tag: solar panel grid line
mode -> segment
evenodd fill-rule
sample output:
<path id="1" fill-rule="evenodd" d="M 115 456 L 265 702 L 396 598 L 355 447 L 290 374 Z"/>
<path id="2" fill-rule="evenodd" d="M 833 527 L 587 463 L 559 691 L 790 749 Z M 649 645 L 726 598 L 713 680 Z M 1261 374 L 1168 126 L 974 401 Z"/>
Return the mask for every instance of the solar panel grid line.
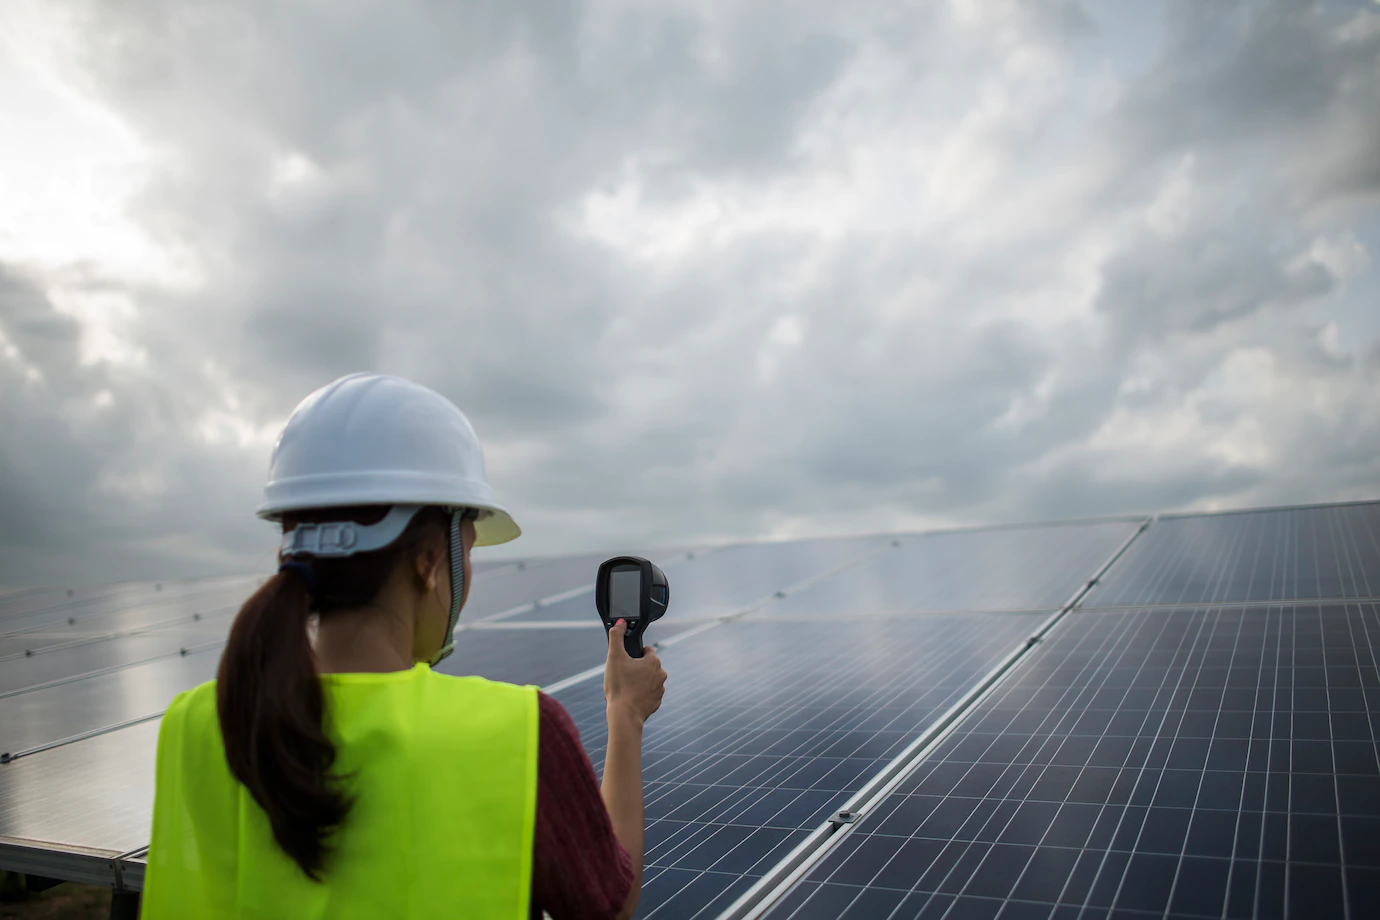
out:
<path id="1" fill-rule="evenodd" d="M 1175 869 L 1175 876 L 1165 901 L 1166 911 L 1173 902 L 1173 897 L 1179 874 L 1183 864 L 1184 849 L 1180 848 L 1179 861 Z M 1130 871 L 1130 861 L 1128 860 L 1112 900 L 1115 904 L 1119 898 L 1126 883 L 1127 875 Z M 1133 850 L 1139 850 L 1140 843 L 1145 831 L 1146 824 L 1143 823 L 1137 832 Z M 1219 707 L 1210 737 L 1209 748 L 1212 740 L 1216 740 L 1217 725 L 1220 721 L 1221 710 Z M 1152 802 L 1158 794 L 1160 786 L 1163 782 L 1165 774 L 1162 770 L 1157 780 L 1154 791 L 1151 795 Z M 1238 623 L 1232 654 L 1231 662 L 1235 660 L 1236 650 L 1240 640 L 1240 623 Z M 1170 709 L 1166 709 L 1157 732 L 1157 737 L 1162 732 L 1169 718 Z M 1202 793 L 1202 781 L 1195 792 L 1193 805 L 1195 809 Z M 1200 667 L 1194 674 L 1194 685 L 1193 689 L 1197 689 L 1197 684 L 1204 670 Z M 1146 765 L 1142 765 L 1137 775 L 1136 785 L 1138 785 L 1148 766 L 1148 760 Z M 1125 819 L 1127 813 L 1123 811 L 1113 836 L 1120 832 L 1121 826 Z M 1186 667 L 1177 677 L 1176 691 L 1181 684 L 1187 671 Z M 1194 634 L 1192 642 L 1196 644 L 1198 637 L 1202 633 L 1204 624 L 1200 624 L 1198 632 Z M 1215 632 L 1218 621 L 1214 621 L 1212 627 Z M 1187 840 L 1186 835 L 1182 846 L 1186 848 Z M 1230 883 L 1230 868 L 1229 868 L 1228 883 Z M 1088 898 L 1093 897 L 1090 889 Z M 1104 866 L 1106 861 L 1106 854 L 1104 854 Z M 1230 669 L 1230 661 L 1227 668 Z M 1175 735 L 1177 739 L 1177 729 Z M 1238 807 L 1240 802 L 1238 798 Z"/>
<path id="2" fill-rule="evenodd" d="M 1172 905 L 1177 893 L 1188 844 L 1186 836 L 1179 855 L 1179 862 L 1169 896 L 1168 903 Z M 1227 666 L 1229 672 L 1235 665 L 1240 645 L 1243 622 L 1238 620 L 1236 638 L 1233 647 L 1232 656 Z M 1212 730 L 1209 742 L 1209 748 L 1217 742 L 1223 709 L 1219 708 Z M 1226 889 L 1230 892 L 1233 875 L 1237 871 L 1236 860 L 1228 863 Z M 1254 724 L 1259 711 L 1259 695 L 1255 694 L 1252 710 L 1252 723 Z M 1193 811 L 1197 811 L 1202 800 L 1202 786 L 1201 782 L 1193 804 Z M 1264 665 L 1264 658 L 1262 654 L 1257 672 L 1257 687 L 1262 682 Z M 1234 853 L 1240 834 L 1239 823 L 1233 835 L 1232 842 L 1232 848 Z M 1236 804 L 1238 811 L 1243 803 L 1242 797 L 1238 797 Z M 1255 899 L 1259 902 L 1260 892 L 1258 886 Z M 1223 896 L 1223 909 L 1226 909 L 1226 897 Z M 1272 738 L 1268 749 L 1273 750 Z M 1257 887 L 1261 880 L 1257 875 Z M 1275 720 L 1271 717 L 1271 727 Z M 1263 860 L 1263 852 L 1259 856 Z M 1272 706 L 1272 716 L 1275 707 Z M 1264 838 L 1262 834 L 1262 847 Z M 1338 831 L 1340 836 L 1340 824 Z M 1198 673 L 1202 673 L 1201 668 Z"/>
<path id="3" fill-rule="evenodd" d="M 1004 676 L 1087 595 L 1100 580 L 1154 523 L 1155 518 L 1146 518 L 1075 592 L 1064 605 L 1034 631 L 1024 644 L 1011 652 L 939 719 L 918 736 L 840 810 L 860 816 L 885 799 L 960 722 L 965 713 L 995 692 Z M 856 824 L 827 822 L 820 826 L 776 867 L 724 911 L 718 920 L 756 920 L 769 914 L 810 869 L 835 848 Z"/>
<path id="4" fill-rule="evenodd" d="M 1294 763 L 1292 759 L 1299 755 L 1299 737 L 1317 737 L 1290 727 L 1297 720 L 1293 696 L 1288 695 L 1294 692 L 1293 674 L 1306 675 L 1308 665 L 1300 663 L 1298 656 L 1307 645 L 1308 635 L 1294 636 L 1295 624 L 1314 625 L 1311 635 L 1317 636 L 1314 658 L 1326 668 L 1333 667 L 1337 656 L 1350 656 L 1349 660 L 1359 665 L 1358 657 L 1351 650 L 1357 647 L 1364 647 L 1368 678 L 1361 683 L 1372 689 L 1380 685 L 1375 664 L 1375 650 L 1367 637 L 1362 644 L 1355 637 L 1357 626 L 1368 633 L 1375 618 L 1375 608 L 1363 609 L 1356 605 L 1344 605 L 1340 608 L 1343 616 L 1339 628 L 1337 617 L 1327 618 L 1327 607 L 1300 611 L 1290 609 L 1293 605 L 1270 605 L 1276 612 L 1263 611 L 1254 618 L 1236 611 L 1205 610 L 1192 631 L 1180 633 L 1178 652 L 1170 664 L 1180 669 L 1172 690 L 1165 676 L 1161 676 L 1154 701 L 1137 703 L 1144 710 L 1147 719 L 1168 697 L 1170 704 L 1181 707 L 1174 715 L 1174 724 L 1168 726 L 1173 731 L 1165 732 L 1165 726 L 1157 726 L 1153 736 L 1154 743 L 1160 747 L 1149 752 L 1159 761 L 1151 764 L 1141 763 L 1137 770 L 1136 783 L 1125 791 L 1135 792 L 1131 798 L 1121 797 L 1116 802 L 1129 802 L 1133 808 L 1139 798 L 1152 807 L 1141 809 L 1146 813 L 1136 816 L 1131 828 L 1137 834 L 1129 854 L 1120 854 L 1116 860 L 1111 859 L 1108 850 L 1125 850 L 1124 846 L 1115 845 L 1123 833 L 1122 825 L 1133 813 L 1125 809 L 1117 813 L 1117 826 L 1106 834 L 1101 846 L 1103 852 L 1099 860 L 1098 873 L 1088 880 L 1089 887 L 1078 889 L 1086 893 L 1078 908 L 1084 911 L 1093 910 L 1100 916 L 1114 904 L 1121 908 L 1121 892 L 1130 879 L 1135 859 L 1164 859 L 1139 855 L 1137 851 L 1164 852 L 1166 856 L 1174 859 L 1170 890 L 1166 890 L 1156 909 L 1158 913 L 1197 916 L 1202 913 L 1179 904 L 1181 890 L 1187 893 L 1188 902 L 1204 900 L 1201 891 L 1196 890 L 1203 880 L 1202 871 L 1213 861 L 1197 855 L 1190 857 L 1189 847 L 1198 831 L 1199 816 L 1204 815 L 1203 808 L 1223 808 L 1223 801 L 1203 802 L 1211 780 L 1214 794 L 1220 797 L 1224 788 L 1228 791 L 1235 788 L 1227 802 L 1228 814 L 1232 815 L 1231 830 L 1233 836 L 1224 854 L 1230 860 L 1234 852 L 1236 861 L 1227 863 L 1231 876 L 1242 866 L 1247 874 L 1245 880 L 1252 889 L 1246 907 L 1259 913 L 1261 905 L 1295 905 L 1291 911 L 1297 916 L 1300 903 L 1313 907 L 1315 900 L 1319 901 L 1318 912 L 1325 916 L 1331 913 L 1327 900 L 1333 897 L 1337 916 L 1362 916 L 1350 901 L 1353 869 L 1347 868 L 1344 886 L 1339 865 L 1351 866 L 1351 859 L 1347 856 L 1346 835 L 1342 819 L 1343 814 L 1367 814 L 1364 808 L 1376 809 L 1376 803 L 1358 805 L 1355 797 L 1364 793 L 1352 792 L 1353 800 L 1349 805 L 1342 800 L 1343 784 L 1333 782 L 1331 753 L 1323 766 Z M 1214 763 L 1218 755 L 1217 748 L 1223 715 L 1239 704 L 1239 698 L 1229 706 L 1227 696 L 1230 688 L 1238 685 L 1236 670 L 1247 627 L 1258 625 L 1259 617 L 1266 614 L 1278 620 L 1278 628 L 1271 628 L 1268 623 L 1252 632 L 1250 645 L 1244 647 L 1255 657 L 1255 679 L 1244 685 L 1252 695 L 1251 722 L 1260 723 L 1258 710 L 1261 702 L 1267 700 L 1264 723 L 1269 730 L 1262 739 L 1260 730 L 1250 732 L 1250 754 L 1241 753 L 1240 767 L 1253 771 L 1264 769 L 1264 773 L 1243 773 L 1234 786 L 1222 786 L 1221 779 L 1231 780 L 1230 764 Z M 1188 816 L 1181 819 L 1178 841 L 1171 850 L 1158 849 L 1152 844 L 1142 845 L 1143 835 L 1148 834 L 1157 809 L 1161 804 L 1159 797 L 1161 786 L 1176 769 L 1180 770 L 1191 767 L 1190 775 L 1194 775 L 1193 798 L 1187 802 L 1168 802 L 1172 806 L 1185 806 L 1179 814 Z M 1190 758 L 1181 763 L 1179 744 L 1184 735 L 1201 735 L 1200 731 L 1188 729 L 1187 724 L 1195 706 L 1202 710 L 1204 702 L 1213 710 L 1212 727 L 1205 741 L 1198 742 L 1201 748 L 1198 754 L 1199 763 L 1195 765 Z M 1290 718 L 1283 728 L 1285 744 L 1291 745 L 1282 756 L 1286 759 L 1284 776 L 1287 781 L 1298 775 L 1300 780 L 1287 785 L 1285 815 L 1265 813 L 1279 809 L 1272 772 L 1280 766 L 1274 759 L 1278 746 L 1273 733 L 1281 711 Z M 1217 878 L 1217 905 L 1207 912 L 1211 915 L 1241 916 L 1236 881 L 1224 874 Z M 1309 774 L 1321 769 L 1327 777 L 1326 786 L 1331 804 L 1329 808 L 1321 809 L 1308 802 L 1299 803 L 1294 799 L 1306 781 L 1310 780 Z M 1256 814 L 1258 836 L 1254 837 L 1255 852 L 1249 861 L 1242 861 L 1241 843 L 1237 840 L 1250 814 Z M 1376 738 L 1373 728 L 1366 728 L 1364 732 L 1369 752 L 1368 766 L 1360 772 L 1374 774 L 1376 770 Z M 1077 700 L 1070 706 L 1065 699 L 1048 707 L 1048 712 L 1066 718 L 1070 710 L 1077 716 L 1080 704 Z M 1277 854 L 1266 851 L 1271 827 L 1282 821 L 1284 837 L 1282 844 L 1276 843 Z M 1208 683 L 1206 695 L 1198 701 L 1199 683 L 1207 672 L 1215 667 L 1221 671 L 1219 683 Z M 1155 770 L 1155 787 L 1145 794 L 1141 793 L 1141 777 L 1148 767 Z M 1367 844 L 1369 850 L 1354 863 L 1358 867 L 1375 866 L 1378 860 L 1372 844 Z M 1127 620 L 1140 620 L 1136 635 L 1144 631 L 1145 624 L 1153 621 L 1153 610 L 1138 617 L 1122 619 L 1118 629 L 1125 629 Z M 1302 894 L 1296 893 L 1292 887 L 1295 876 L 1310 878 L 1311 890 Z M 1322 844 L 1325 853 L 1319 856 L 1316 834 L 1321 832 L 1324 838 L 1330 833 L 1322 830 L 1323 825 L 1331 825 L 1332 844 Z M 1294 827 L 1301 820 L 1317 826 L 1307 838 L 1299 838 Z M 1194 669 L 1192 692 L 1184 693 L 1183 669 Z M 1191 861 L 1196 873 L 1194 881 L 1185 886 L 1179 876 L 1189 867 Z M 1331 695 L 1333 674 L 1329 672 L 1321 675 L 1324 693 Z M 1224 651 L 1222 639 L 1230 637 L 1231 649 L 1225 665 L 1218 661 Z M 1328 718 L 1328 737 L 1339 736 L 1332 724 L 1338 717 L 1334 711 Z M 1107 888 L 1106 878 L 1114 878 L 1115 884 L 1109 896 L 1097 894 Z M 1099 806 L 1099 821 L 1109 808 L 1115 807 L 1110 799 Z M 1270 876 L 1256 867 L 1268 868 L 1267 859 L 1277 860 Z M 1145 897 L 1143 872 L 1135 881 L 1142 888 L 1136 897 Z M 1122 699 L 1117 701 L 1118 712 L 1123 710 L 1129 693 L 1123 690 Z M 1102 664 L 1104 675 L 1114 673 L 1119 666 Z M 1134 635 L 1132 640 L 1123 644 L 1122 653 L 1137 646 Z M 1171 625 L 1166 617 L 1160 620 L 1161 634 Z M 1270 779 L 1270 799 L 1262 798 L 1266 792 L 1264 779 Z M 1078 648 L 1065 649 L 1065 660 L 1078 653 Z M 1256 796 L 1248 812 L 1243 796 Z M 1298 851 L 1295 844 L 1302 839 L 1307 842 L 1307 850 Z M 939 770 L 940 765 L 936 762 L 925 776 L 930 776 Z M 950 782 L 937 789 L 941 794 L 955 785 Z M 1308 813 L 1331 812 L 1332 816 L 1314 817 Z M 1214 856 L 1220 854 L 1199 848 L 1196 852 Z M 1326 857 L 1328 847 L 1335 847 L 1336 856 Z M 1024 842 L 1042 845 L 1049 841 L 1032 839 Z M 977 761 L 980 757 L 973 755 L 957 759 Z M 1373 828 L 1377 822 L 1371 818 L 1360 818 L 1361 822 L 1369 821 Z M 1335 705 L 1353 709 L 1358 708 L 1353 701 L 1349 706 L 1339 703 Z M 1345 771 L 1354 774 L 1360 769 L 1354 765 Z M 1264 765 L 1257 762 L 1260 754 L 1267 756 Z M 1113 864 L 1111 873 L 1103 871 L 1109 862 Z M 1283 641 L 1291 644 L 1287 652 L 1282 646 Z M 927 780 L 922 776 L 916 783 L 917 787 Z M 1175 811 L 1174 807 L 1159 810 L 1166 813 Z M 1122 756 L 1123 767 L 1131 761 Z M 1240 736 L 1236 733 L 1228 733 L 1228 738 Z M 1104 738 L 1108 724 L 1103 722 Z M 1213 896 L 1209 883 L 1208 899 Z M 1140 669 L 1137 676 L 1145 674 L 1145 669 Z M 1356 669 L 1348 666 L 1342 673 Z M 1254 692 L 1249 689 L 1253 684 L 1258 688 Z M 1227 768 L 1227 773 L 1213 773 Z M 1062 807 L 1067 807 L 1067 794 Z M 1373 890 L 1366 896 L 1375 897 Z M 1013 763 L 1023 758 L 1013 757 Z M 1086 796 L 1078 801 L 1090 801 Z M 1050 829 L 1055 825 L 1047 824 L 1046 829 Z M 1048 681 L 1057 671 L 1046 677 Z M 1120 641 L 1120 632 L 1114 636 Z M 1193 829 L 1190 834 L 1190 817 Z M 1329 637 L 1329 627 L 1334 635 Z M 1263 676 L 1268 669 L 1268 679 Z M 1019 800 L 1024 793 L 1014 797 Z M 1005 797 L 1010 789 L 1001 794 Z M 1359 819 L 1349 818 L 1353 823 Z M 989 834 L 985 839 L 994 839 Z M 1340 761 L 1336 769 L 1341 770 Z M 1095 880 L 1097 887 L 1091 887 Z M 1309 915 L 1315 915 L 1310 908 Z M 1355 607 L 1355 615 L 1350 614 Z"/>
<path id="5" fill-rule="evenodd" d="M 1181 868 L 1185 850 L 1181 849 L 1179 856 L 1179 863 L 1176 867 L 1174 881 L 1171 886 L 1166 902 L 1166 911 L 1168 906 L 1173 904 L 1173 898 L 1178 882 L 1178 875 Z M 1121 877 L 1116 890 L 1112 897 L 1112 903 L 1115 903 L 1120 894 L 1125 882 L 1127 874 L 1130 870 L 1130 862 L 1128 859 L 1122 872 Z M 1127 812 L 1124 811 L 1120 814 L 1118 822 L 1111 835 L 1114 840 L 1120 832 L 1126 817 Z M 1146 763 L 1141 765 L 1137 774 L 1136 784 L 1132 784 L 1134 789 L 1139 783 L 1149 766 L 1149 760 Z M 1209 744 L 1216 739 L 1217 725 L 1220 720 L 1221 709 L 1219 709 L 1213 728 Z M 1133 845 L 1133 850 L 1139 849 L 1140 837 L 1144 834 L 1145 824 L 1142 824 L 1137 834 L 1136 842 Z M 1163 781 L 1164 773 L 1165 772 L 1161 771 L 1155 789 L 1149 798 L 1153 801 L 1159 791 L 1159 783 Z M 1233 649 L 1233 660 L 1234 662 L 1236 649 L 1239 645 L 1240 635 L 1240 623 L 1238 623 L 1238 627 L 1236 639 Z M 1104 851 L 1102 862 L 1099 866 L 1098 876 L 1100 876 L 1102 867 L 1106 865 L 1107 859 L 1111 851 Z M 1093 890 L 1091 886 L 1084 904 L 1085 910 L 1088 906 L 1088 902 L 1093 896 Z M 1200 783 L 1199 787 L 1195 794 L 1194 808 L 1196 809 L 1198 798 L 1201 794 L 1202 788 Z M 1162 718 L 1161 731 L 1163 728 L 1163 721 L 1168 718 L 1168 709 Z M 1228 873 L 1228 888 L 1230 884 L 1230 874 L 1233 868 L 1229 866 Z M 1195 672 L 1195 682 L 1202 673 L 1201 670 Z M 1199 632 L 1194 636 L 1195 642 L 1198 634 L 1199 636 L 1202 630 L 1200 623 Z M 1183 678 L 1182 672 L 1177 679 L 1181 682 Z M 1187 839 L 1185 836 L 1184 849 L 1187 845 Z M 1236 838 L 1234 836 L 1233 841 L 1234 848 Z M 1228 670 L 1232 666 L 1229 663 Z M 1238 799 L 1238 807 L 1241 801 Z M 1103 808 L 1104 812 L 1106 807 L 1104 804 Z M 1186 633 L 1184 639 L 1188 638 Z M 1157 731 L 1157 736 L 1161 733 Z M 1126 646 L 1129 650 L 1130 645 Z M 1263 658 L 1261 667 L 1263 667 Z M 1239 835 L 1239 828 L 1237 832 Z"/>
<path id="6" fill-rule="evenodd" d="M 1343 865 L 1347 864 L 1346 856 L 1347 850 L 1341 819 L 1343 808 L 1339 792 L 1334 781 L 1333 788 L 1333 803 L 1336 810 L 1335 827 L 1339 857 Z M 1353 914 L 1347 886 L 1342 885 L 1343 909 L 1347 917 Z M 1325 689 L 1331 697 L 1331 679 L 1325 666 L 1322 670 Z M 1290 830 L 1289 853 L 1292 862 L 1296 856 L 1293 846 L 1293 827 L 1291 822 Z M 1293 644 L 1291 651 L 1291 669 L 1293 666 L 1293 659 L 1297 657 L 1297 645 Z M 1290 774 L 1294 773 L 1293 750 L 1291 744 L 1291 753 Z M 1286 904 L 1288 901 L 1289 878 L 1286 874 Z M 1332 733 L 1331 723 L 1332 715 L 1328 712 L 1329 734 Z M 1293 792 L 1291 781 L 1291 797 Z"/>
<path id="7" fill-rule="evenodd" d="M 1346 621 L 1352 648 L 1368 655 L 1373 673 L 1380 675 L 1380 662 L 1376 657 L 1377 640 L 1380 636 L 1372 636 L 1364 615 L 1357 618 L 1347 616 Z M 1340 788 L 1334 788 L 1337 799 L 1338 827 L 1339 837 L 1339 853 L 1343 866 L 1358 860 L 1348 858 L 1348 848 L 1345 831 L 1341 821 L 1343 807 L 1340 797 Z M 1343 885 L 1344 905 L 1348 916 L 1355 916 L 1360 913 L 1353 907 L 1350 886 Z M 1380 737 L 1372 733 L 1372 755 L 1380 764 Z M 1333 714 L 1329 706 L 1329 733 L 1334 739 L 1338 734 L 1334 721 Z M 1358 618 L 1366 639 L 1358 644 L 1355 627 Z M 1331 677 L 1324 666 L 1324 676 L 1328 683 L 1327 688 L 1330 701 L 1332 694 Z"/>
<path id="8" fill-rule="evenodd" d="M 1354 585 L 1359 581 L 1365 585 L 1365 594 L 1380 594 L 1380 572 L 1373 573 L 1376 577 L 1373 582 L 1365 566 L 1348 552 L 1344 558 Z M 1357 526 L 1365 532 L 1365 543 L 1355 540 L 1348 542 L 1340 541 L 1342 546 L 1368 545 L 1376 557 L 1380 559 L 1380 526 L 1374 526 L 1370 518 L 1363 516 L 1356 518 Z M 1340 528 L 1340 519 L 1337 526 Z"/>

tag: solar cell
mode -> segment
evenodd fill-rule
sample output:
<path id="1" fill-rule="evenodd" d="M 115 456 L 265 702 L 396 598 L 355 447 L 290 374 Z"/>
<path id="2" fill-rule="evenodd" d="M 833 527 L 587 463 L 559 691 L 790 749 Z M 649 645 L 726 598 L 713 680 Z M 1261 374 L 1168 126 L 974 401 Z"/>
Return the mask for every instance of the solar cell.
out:
<path id="1" fill-rule="evenodd" d="M 833 617 L 928 611 L 1050 609 L 1060 607 L 1142 523 L 1138 520 L 934 533 L 899 538 L 899 547 L 871 555 L 847 570 L 804 589 L 763 610 L 763 616 Z"/>
<path id="2" fill-rule="evenodd" d="M 1372 714 L 1380 707 L 1380 611 L 1374 603 L 1074 612 L 945 738 L 895 792 L 873 808 L 771 913 L 776 920 L 847 916 L 910 917 L 1370 917 L 1380 915 L 1380 772 Z"/>
<path id="3" fill-rule="evenodd" d="M 713 916 L 794 845 L 1020 643 L 1045 616 L 1034 614 L 986 614 L 874 617 L 849 623 L 775 622 L 751 617 L 723 624 L 665 648 L 663 657 L 670 675 L 664 707 L 647 725 L 644 741 L 647 829 L 647 875 L 639 917 Z M 597 765 L 606 740 L 602 687 L 595 681 L 556 694 L 571 712 Z"/>
<path id="4" fill-rule="evenodd" d="M 1226 514 L 1163 518 L 1142 536 L 1086 599 L 1085 606 L 1133 606 L 1378 597 L 1380 593 L 1380 502 Z"/>

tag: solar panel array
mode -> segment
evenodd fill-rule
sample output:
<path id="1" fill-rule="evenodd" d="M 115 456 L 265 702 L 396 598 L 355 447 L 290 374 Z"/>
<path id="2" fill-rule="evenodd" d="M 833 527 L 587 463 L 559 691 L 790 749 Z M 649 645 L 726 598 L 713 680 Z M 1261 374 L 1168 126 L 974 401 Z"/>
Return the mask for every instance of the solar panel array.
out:
<path id="1" fill-rule="evenodd" d="M 1380 917 L 1380 764 L 1373 713 L 1380 709 L 1380 609 L 1372 602 L 1350 600 L 1380 583 L 1380 507 L 1374 504 L 1165 520 L 1152 527 L 1090 593 L 975 706 L 923 754 L 899 784 L 839 834 L 768 913 L 774 920 L 815 918 Z M 1335 596 L 1307 603 L 1279 600 L 1329 593 Z"/>
<path id="2" fill-rule="evenodd" d="M 640 917 L 1161 917 L 1380 916 L 1380 760 L 1369 714 L 1380 700 L 1375 641 L 1380 641 L 1380 504 L 1162 518 L 1142 533 L 1140 519 L 674 550 L 655 556 L 672 581 L 672 612 L 650 630 L 670 673 L 666 701 L 644 736 L 648 852 Z M 142 877 L 158 716 L 175 693 L 212 676 L 232 614 L 258 579 L 212 580 L 0 594 L 0 750 L 19 756 L 0 767 L 0 867 L 138 889 Z M 602 632 L 593 611 L 591 581 L 600 556 L 479 564 L 455 654 L 441 669 L 545 686 L 569 709 L 597 766 L 603 763 Z"/>

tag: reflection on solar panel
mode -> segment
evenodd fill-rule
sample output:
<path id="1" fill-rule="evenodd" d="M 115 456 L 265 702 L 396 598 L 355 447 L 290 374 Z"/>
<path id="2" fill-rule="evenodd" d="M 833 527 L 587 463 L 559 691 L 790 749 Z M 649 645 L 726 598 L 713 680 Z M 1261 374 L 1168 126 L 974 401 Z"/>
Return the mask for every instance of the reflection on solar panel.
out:
<path id="1" fill-rule="evenodd" d="M 1124 606 L 1373 597 L 1380 596 L 1380 504 L 1366 504 L 1162 519 L 1146 534 L 1085 602 L 1089 606 Z"/>
<path id="2" fill-rule="evenodd" d="M 953 733 L 783 903 L 773 917 L 997 917 L 1104 916 L 1109 909 L 1190 917 L 1380 916 L 1380 770 L 1366 696 L 1380 694 L 1380 617 L 1374 604 L 1076 613 Z"/>
<path id="3" fill-rule="evenodd" d="M 672 586 L 672 608 L 675 619 L 701 619 L 733 615 L 772 598 L 775 593 L 828 575 L 831 571 L 891 545 L 889 537 L 866 537 L 862 538 L 734 545 L 695 555 L 690 559 L 653 560 L 663 566 Z M 513 621 L 588 620 L 593 606 L 592 586 L 585 592 L 520 613 Z"/>
<path id="4" fill-rule="evenodd" d="M 872 554 L 839 576 L 821 581 L 762 612 L 768 616 L 838 617 L 911 612 L 1044 609 L 1059 608 L 1139 526 L 1140 522 L 1114 522 L 990 530 L 956 531 L 900 538 L 898 551 Z"/>
<path id="5" fill-rule="evenodd" d="M 1142 532 L 1142 521 L 1110 521 L 733 546 L 656 556 L 673 582 L 671 614 L 651 628 L 671 675 L 665 705 L 646 728 L 647 876 L 639 917 L 843 917 L 1380 917 L 1380 728 L 1369 715 L 1379 710 L 1380 503 L 1163 518 Z M 233 613 L 257 577 L 0 593 L 0 750 L 17 755 L 0 767 L 0 868 L 138 890 L 142 883 L 158 716 L 174 694 L 211 676 Z M 605 742 L 600 671 L 605 647 L 589 588 L 599 556 L 479 564 L 454 655 L 441 669 L 545 686 L 569 707 L 597 764 Z"/>

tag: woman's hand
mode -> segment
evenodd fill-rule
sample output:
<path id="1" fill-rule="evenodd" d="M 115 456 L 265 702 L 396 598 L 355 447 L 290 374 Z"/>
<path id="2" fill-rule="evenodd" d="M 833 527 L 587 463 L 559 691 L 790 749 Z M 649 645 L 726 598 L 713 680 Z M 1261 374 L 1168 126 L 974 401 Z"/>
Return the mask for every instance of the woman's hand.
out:
<path id="1" fill-rule="evenodd" d="M 608 632 L 609 646 L 607 662 L 604 675 L 605 700 L 612 716 L 615 712 L 632 718 L 639 727 L 661 706 L 667 675 L 654 649 L 646 647 L 642 658 L 631 658 L 624 647 L 624 639 L 627 629 L 626 621 L 620 618 Z"/>

